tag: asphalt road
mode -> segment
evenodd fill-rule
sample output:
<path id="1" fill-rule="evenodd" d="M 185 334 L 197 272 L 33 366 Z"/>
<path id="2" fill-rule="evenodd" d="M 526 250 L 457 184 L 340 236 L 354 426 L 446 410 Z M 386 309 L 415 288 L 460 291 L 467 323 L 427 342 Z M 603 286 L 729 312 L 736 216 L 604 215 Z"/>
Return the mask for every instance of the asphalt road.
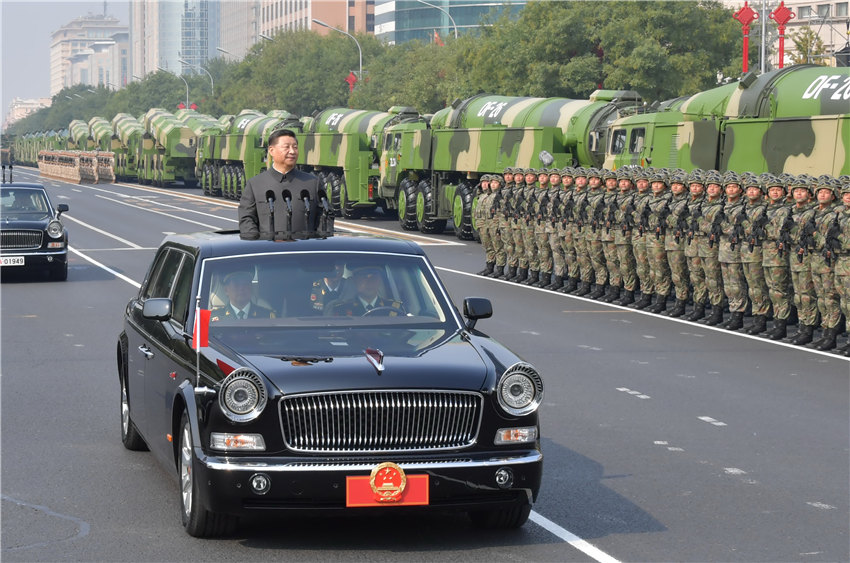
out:
<path id="1" fill-rule="evenodd" d="M 543 489 L 530 520 L 521 530 L 507 533 L 474 531 L 464 517 L 407 515 L 381 518 L 299 518 L 244 521 L 233 538 L 211 541 L 191 539 L 180 526 L 177 482 L 146 453 L 128 452 L 121 444 L 115 349 L 125 303 L 135 294 L 163 234 L 236 227 L 235 203 L 201 197 L 198 190 L 164 190 L 127 185 L 74 185 L 45 180 L 54 202 L 70 204 L 65 218 L 72 250 L 68 282 L 4 273 L 0 293 L 0 422 L 2 426 L 2 560 L 7 561 L 453 560 L 462 561 L 850 561 L 850 362 L 840 357 L 586 300 L 470 275 L 483 266 L 480 244 L 460 242 L 449 234 L 414 238 L 423 244 L 457 304 L 470 295 L 489 297 L 494 303 L 494 316 L 477 327 L 502 341 L 540 369 L 547 385 L 541 413 L 545 461 Z M 377 218 L 353 223 L 338 221 L 338 227 L 399 232 L 397 222 Z M 17 181 L 36 180 L 35 172 L 21 167 L 14 172 Z"/>

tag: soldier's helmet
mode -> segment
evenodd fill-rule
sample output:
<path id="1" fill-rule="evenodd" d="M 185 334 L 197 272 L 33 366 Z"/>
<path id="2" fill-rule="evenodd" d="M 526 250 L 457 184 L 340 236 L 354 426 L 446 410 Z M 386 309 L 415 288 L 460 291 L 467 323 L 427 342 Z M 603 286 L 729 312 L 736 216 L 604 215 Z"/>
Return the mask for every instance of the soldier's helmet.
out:
<path id="1" fill-rule="evenodd" d="M 796 176 L 791 180 L 789 182 L 789 187 L 793 190 L 799 188 L 804 188 L 808 190 L 810 194 L 814 195 L 812 177 L 805 173 Z"/>
<path id="2" fill-rule="evenodd" d="M 574 168 L 574 178 L 583 177 L 587 177 L 588 173 L 586 168 L 584 167 L 576 167 L 578 168 Z"/>
<path id="3" fill-rule="evenodd" d="M 724 186 L 730 184 L 740 184 L 741 180 L 740 176 L 734 171 L 728 171 L 723 175 L 723 179 L 722 183 Z"/>
<path id="4" fill-rule="evenodd" d="M 666 185 L 668 185 L 668 177 L 666 173 L 661 170 L 657 171 L 650 175 L 649 179 L 650 183 L 658 182 L 662 182 Z"/>
<path id="5" fill-rule="evenodd" d="M 587 174 L 588 179 L 593 178 L 600 178 L 601 180 L 601 174 L 599 170 L 596 168 L 592 167 L 587 169 Z"/>
<path id="6" fill-rule="evenodd" d="M 705 175 L 705 184 L 714 184 L 723 185 L 723 178 L 718 170 L 709 170 Z"/>
<path id="7" fill-rule="evenodd" d="M 633 176 L 634 181 L 641 180 L 646 180 L 648 181 L 652 173 L 649 168 L 639 167 L 634 171 Z"/>
<path id="8" fill-rule="evenodd" d="M 605 168 L 606 169 L 602 169 L 601 174 L 603 181 L 605 181 L 609 179 L 616 179 L 617 175 L 615 171 Z"/>
<path id="9" fill-rule="evenodd" d="M 616 178 L 619 180 L 625 179 L 630 181 L 632 178 L 632 171 L 630 166 L 623 166 L 616 170 Z"/>
<path id="10" fill-rule="evenodd" d="M 564 177 L 569 177 L 573 178 L 574 177 L 576 173 L 574 168 L 570 166 L 568 166 L 561 169 L 561 176 Z"/>
<path id="11" fill-rule="evenodd" d="M 688 175 L 682 170 L 675 170 L 670 177 L 670 184 L 677 183 L 687 185 L 688 183 Z"/>
<path id="12" fill-rule="evenodd" d="M 514 172 L 514 168 L 510 167 L 505 167 L 502 173 L 503 174 L 513 174 Z"/>
<path id="13" fill-rule="evenodd" d="M 499 187 L 503 187 L 505 185 L 505 181 L 503 177 L 499 175 L 493 175 L 491 178 L 491 182 L 495 181 L 499 183 Z"/>
<path id="14" fill-rule="evenodd" d="M 850 176 L 842 176 L 838 178 L 841 182 L 840 194 L 842 195 L 846 193 L 850 193 Z M 840 179 L 845 178 L 844 181 Z"/>
<path id="15" fill-rule="evenodd" d="M 778 178 L 778 177 L 770 173 L 762 173 L 759 177 L 761 184 L 762 190 L 766 193 L 769 188 L 775 186 L 784 188 L 786 183 Z"/>
<path id="16" fill-rule="evenodd" d="M 832 192 L 835 199 L 840 198 L 840 191 L 841 185 L 838 180 L 828 175 L 823 175 L 818 178 L 815 189 L 815 193 L 822 189 L 828 189 Z"/>
<path id="17" fill-rule="evenodd" d="M 697 169 L 692 170 L 688 176 L 688 184 L 694 184 L 692 183 L 700 184 L 704 184 L 705 180 L 705 175 L 702 169 L 697 168 Z"/>

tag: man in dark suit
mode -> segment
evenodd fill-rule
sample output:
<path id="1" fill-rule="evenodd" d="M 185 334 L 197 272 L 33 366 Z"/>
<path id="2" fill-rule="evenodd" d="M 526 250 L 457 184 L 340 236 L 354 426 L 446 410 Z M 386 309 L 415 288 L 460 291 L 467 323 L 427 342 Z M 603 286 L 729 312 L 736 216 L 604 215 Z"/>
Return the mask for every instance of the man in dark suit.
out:
<path id="1" fill-rule="evenodd" d="M 278 234 L 276 238 L 282 238 L 285 231 L 293 233 L 315 232 L 320 217 L 317 198 L 319 187 L 317 178 L 311 174 L 295 169 L 298 156 L 298 142 L 293 131 L 281 129 L 270 133 L 268 154 L 271 165 L 267 170 L 249 179 L 242 194 L 238 211 L 240 235 L 243 239 L 273 238 L 274 233 Z M 271 204 L 274 211 L 274 226 L 272 230 L 269 199 L 273 200 Z M 291 207 L 291 224 L 287 230 L 287 217 Z M 289 207 L 284 200 L 289 197 Z M 304 201 L 305 195 L 309 198 L 308 203 Z"/>

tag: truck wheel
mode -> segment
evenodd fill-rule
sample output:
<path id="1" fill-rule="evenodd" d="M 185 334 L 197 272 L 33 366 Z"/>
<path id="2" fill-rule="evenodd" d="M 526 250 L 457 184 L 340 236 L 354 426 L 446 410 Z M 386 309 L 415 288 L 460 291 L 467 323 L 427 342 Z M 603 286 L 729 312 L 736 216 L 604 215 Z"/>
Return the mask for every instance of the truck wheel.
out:
<path id="1" fill-rule="evenodd" d="M 458 239 L 465 240 L 472 240 L 474 237 L 474 231 L 472 215 L 472 191 L 465 183 L 461 183 L 458 187 L 454 197 L 452 210 L 455 229 L 455 235 Z"/>
<path id="2" fill-rule="evenodd" d="M 416 214 L 417 188 L 413 181 L 406 178 L 400 184 L 398 190 L 397 202 L 398 216 L 399 223 L 402 229 L 410 231 L 418 230 Z"/>
<path id="3" fill-rule="evenodd" d="M 442 233 L 446 225 L 447 219 L 435 219 L 430 209 L 432 209 L 433 193 L 430 181 L 426 180 L 422 180 L 417 187 L 416 206 L 416 218 L 419 231 L 425 234 L 435 234 Z"/>
<path id="4" fill-rule="evenodd" d="M 339 177 L 334 173 L 329 173 L 327 176 L 327 182 L 330 187 L 329 193 L 330 193 L 331 206 L 336 217 L 342 217 L 341 196 L 341 185 Z"/>
<path id="5" fill-rule="evenodd" d="M 361 217 L 361 211 L 353 207 L 347 193 L 347 187 L 344 175 L 340 179 L 340 190 L 341 200 L 342 216 L 347 219 L 357 219 Z"/>
<path id="6" fill-rule="evenodd" d="M 244 171 L 240 165 L 235 168 L 235 173 L 236 199 L 240 200 L 246 183 L 245 178 Z"/>

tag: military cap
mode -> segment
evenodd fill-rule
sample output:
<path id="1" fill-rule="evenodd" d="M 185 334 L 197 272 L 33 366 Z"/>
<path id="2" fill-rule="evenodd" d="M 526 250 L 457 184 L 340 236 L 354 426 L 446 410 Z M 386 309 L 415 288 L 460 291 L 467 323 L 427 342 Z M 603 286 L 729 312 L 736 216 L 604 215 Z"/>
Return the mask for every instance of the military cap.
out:
<path id="1" fill-rule="evenodd" d="M 253 279 L 254 275 L 253 271 L 249 269 L 239 270 L 232 271 L 225 275 L 223 282 L 226 285 L 234 282 L 251 283 Z"/>
<path id="2" fill-rule="evenodd" d="M 691 184 L 695 183 L 700 184 L 704 184 L 705 180 L 705 176 L 702 169 L 697 168 L 691 171 L 691 172 L 688 176 L 688 183 Z"/>
<path id="3" fill-rule="evenodd" d="M 525 169 L 521 169 L 521 173 L 525 175 L 532 174 L 537 175 L 537 173 L 536 169 L 532 168 L 523 168 Z"/>
<path id="4" fill-rule="evenodd" d="M 833 193 L 834 198 L 838 199 L 840 196 L 840 185 L 835 185 L 831 182 L 824 182 L 822 183 L 818 182 L 814 188 L 815 195 L 822 190 L 826 189 Z"/>
<path id="5" fill-rule="evenodd" d="M 842 184 L 843 185 L 850 183 L 850 175 L 842 175 L 837 178 Z"/>
<path id="6" fill-rule="evenodd" d="M 742 187 L 755 186 L 760 186 L 761 182 L 760 178 L 752 172 L 743 172 L 739 177 L 739 183 Z"/>
<path id="7" fill-rule="evenodd" d="M 491 175 L 489 174 L 484 174 L 479 177 L 480 182 L 490 181 L 491 179 Z"/>
<path id="8" fill-rule="evenodd" d="M 615 171 L 606 168 L 602 170 L 601 174 L 602 180 L 606 180 L 610 178 L 612 179 L 616 179 L 617 175 Z"/>
<path id="9" fill-rule="evenodd" d="M 766 189 L 775 186 L 785 187 L 788 181 L 769 173 L 762 173 L 759 177 Z"/>
<path id="10" fill-rule="evenodd" d="M 548 168 L 539 168 L 541 169 L 537 169 L 537 174 L 540 175 L 544 174 L 546 175 L 550 175 L 552 172 L 553 171 Z"/>
<path id="11" fill-rule="evenodd" d="M 627 179 L 632 180 L 632 173 L 630 167 L 624 166 L 616 170 L 615 174 L 617 179 L 619 180 L 623 179 Z"/>

